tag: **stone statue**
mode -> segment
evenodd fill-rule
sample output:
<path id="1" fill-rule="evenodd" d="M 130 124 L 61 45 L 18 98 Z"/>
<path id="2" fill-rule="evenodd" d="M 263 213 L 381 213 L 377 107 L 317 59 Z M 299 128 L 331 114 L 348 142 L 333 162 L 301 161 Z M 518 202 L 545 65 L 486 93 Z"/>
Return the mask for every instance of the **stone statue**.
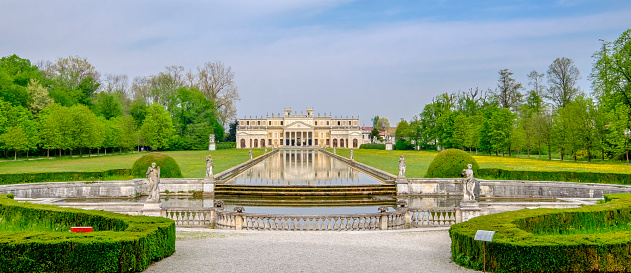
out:
<path id="1" fill-rule="evenodd" d="M 474 192 L 475 188 L 475 180 L 473 176 L 474 173 L 472 169 L 472 164 L 468 164 L 468 169 L 463 169 L 462 174 L 465 178 L 463 180 L 464 196 L 463 200 L 475 200 L 475 196 Z"/>
<path id="2" fill-rule="evenodd" d="M 206 158 L 206 168 L 207 166 L 206 174 L 206 178 L 213 178 L 213 161 L 210 154 Z"/>
<path id="3" fill-rule="evenodd" d="M 350 151 L 350 160 L 354 160 L 354 151 L 352 148 Z"/>
<path id="4" fill-rule="evenodd" d="M 146 201 L 146 203 L 159 203 L 160 201 L 159 187 L 160 179 L 160 169 L 159 165 L 157 168 L 156 163 L 152 163 L 151 165 L 148 169 L 146 173 L 146 176 L 148 180 L 149 188 L 149 196 Z"/>
<path id="5" fill-rule="evenodd" d="M 333 154 L 336 154 L 336 147 L 333 147 Z"/>
<path id="6" fill-rule="evenodd" d="M 265 155 L 268 151 L 267 147 L 265 147 L 264 151 Z"/>
<path id="7" fill-rule="evenodd" d="M 209 146 L 208 150 L 212 151 L 216 150 L 215 141 L 215 136 L 214 134 L 210 134 L 209 137 Z"/>
<path id="8" fill-rule="evenodd" d="M 249 151 L 249 157 L 251 161 L 253 158 L 253 152 L 251 148 Z"/>
<path id="9" fill-rule="evenodd" d="M 399 159 L 399 177 L 405 177 L 406 165 L 405 159 L 404 158 L 402 154 Z"/>

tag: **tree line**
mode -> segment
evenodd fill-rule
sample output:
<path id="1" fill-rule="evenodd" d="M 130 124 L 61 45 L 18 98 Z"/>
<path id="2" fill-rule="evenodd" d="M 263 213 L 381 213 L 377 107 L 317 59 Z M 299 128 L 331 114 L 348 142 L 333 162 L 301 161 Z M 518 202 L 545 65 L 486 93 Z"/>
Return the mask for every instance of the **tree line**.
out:
<path id="1" fill-rule="evenodd" d="M 44 60 L 32 65 L 30 60 L 11 55 L 0 59 L 0 150 L 6 158 L 12 152 L 15 160 L 19 153 L 37 153 L 49 156 L 78 153 L 81 157 L 85 152 L 127 151 L 141 148 L 181 150 L 194 149 L 207 149 L 209 134 L 215 134 L 217 141 L 229 140 L 234 141 L 235 102 L 240 99 L 232 70 L 219 62 L 209 62 L 187 73 L 182 66 L 170 66 L 156 75 L 137 77 L 130 83 L 127 75 L 102 75 L 85 58 L 74 56 L 59 58 L 54 62 Z M 225 136 L 224 126 L 230 124 L 232 136 Z"/>
<path id="2" fill-rule="evenodd" d="M 485 90 L 476 88 L 463 92 L 445 93 L 434 98 L 432 103 L 425 105 L 422 112 L 409 122 L 403 121 L 398 124 L 396 134 L 398 149 L 418 148 L 425 149 L 438 149 L 455 148 L 498 155 L 502 153 L 510 155 L 514 152 L 525 153 L 547 154 L 548 159 L 552 159 L 552 153 L 558 153 L 563 161 L 568 155 L 575 160 L 585 157 L 589 162 L 593 158 L 614 158 L 628 160 L 628 146 L 631 135 L 631 28 L 613 42 L 603 41 L 601 49 L 593 55 L 594 63 L 590 76 L 594 90 L 590 95 L 584 92 L 576 85 L 581 76 L 572 59 L 563 57 L 553 60 L 545 74 L 534 70 L 528 74 L 528 89 L 516 81 L 509 69 L 499 70 L 497 88 Z"/>

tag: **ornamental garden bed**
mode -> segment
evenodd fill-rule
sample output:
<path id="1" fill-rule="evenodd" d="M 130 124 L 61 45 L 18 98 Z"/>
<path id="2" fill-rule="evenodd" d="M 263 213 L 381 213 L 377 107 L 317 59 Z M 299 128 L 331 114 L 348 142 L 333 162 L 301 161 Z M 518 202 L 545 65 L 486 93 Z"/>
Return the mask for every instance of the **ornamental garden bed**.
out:
<path id="1" fill-rule="evenodd" d="M 465 222 L 451 226 L 449 231 L 452 242 L 452 259 L 460 265 L 481 270 L 485 260 L 487 270 L 497 272 L 631 272 L 631 193 L 605 195 L 605 203 L 573 209 L 528 209 L 477 217 Z M 492 242 L 474 241 L 477 230 L 487 230 L 496 232 Z"/>
<path id="2" fill-rule="evenodd" d="M 172 220 L 159 217 L 133 216 L 101 211 L 93 211 L 65 208 L 49 205 L 39 205 L 27 203 L 20 203 L 3 194 L 0 198 L 0 262 L 0 272 L 135 272 L 144 270 L 150 263 L 171 255 L 175 250 L 175 224 Z M 91 226 L 95 232 L 83 233 L 69 232 L 72 226 Z"/>

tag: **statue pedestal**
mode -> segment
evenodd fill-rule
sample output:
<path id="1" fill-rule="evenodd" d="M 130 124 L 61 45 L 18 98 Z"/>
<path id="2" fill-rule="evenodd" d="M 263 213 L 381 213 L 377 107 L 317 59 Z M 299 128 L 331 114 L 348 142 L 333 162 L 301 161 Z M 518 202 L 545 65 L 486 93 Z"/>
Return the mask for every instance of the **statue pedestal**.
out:
<path id="1" fill-rule="evenodd" d="M 408 181 L 406 177 L 402 177 L 400 176 L 395 180 L 397 192 L 397 195 L 405 195 L 409 194 L 409 185 Z"/>
<path id="2" fill-rule="evenodd" d="M 144 203 L 144 205 L 142 209 L 141 210 L 141 214 L 147 216 L 151 216 L 160 217 L 161 215 L 162 210 L 161 205 L 160 203 Z"/>
<path id="3" fill-rule="evenodd" d="M 481 210 L 479 206 L 479 202 L 475 200 L 463 200 L 460 204 L 460 210 L 459 208 L 460 214 L 460 221 L 458 222 L 464 222 L 481 215 Z"/>
<path id="4" fill-rule="evenodd" d="M 386 143 L 385 146 L 385 150 L 392 151 L 393 149 L 393 144 L 391 143 Z"/>
<path id="5" fill-rule="evenodd" d="M 203 190 L 202 188 L 203 193 L 201 194 L 206 195 L 210 195 L 214 194 L 214 192 L 215 182 L 213 177 L 208 177 L 210 178 L 205 178 L 203 181 Z"/>
<path id="6" fill-rule="evenodd" d="M 208 150 L 211 151 L 212 151 L 216 150 L 215 143 L 210 143 L 209 146 Z"/>

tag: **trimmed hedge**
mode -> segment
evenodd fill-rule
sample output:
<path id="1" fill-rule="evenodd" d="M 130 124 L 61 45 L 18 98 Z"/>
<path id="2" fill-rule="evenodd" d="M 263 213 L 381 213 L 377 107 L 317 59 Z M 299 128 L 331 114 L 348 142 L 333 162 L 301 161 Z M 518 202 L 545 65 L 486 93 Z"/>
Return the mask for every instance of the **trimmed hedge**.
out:
<path id="1" fill-rule="evenodd" d="M 458 264 L 481 270 L 483 265 L 483 242 L 473 240 L 477 230 L 487 230 L 496 231 L 493 241 L 485 243 L 486 263 L 487 270 L 498 272 L 631 272 L 631 226 L 631 193 L 605 195 L 606 202 L 602 204 L 571 209 L 527 209 L 476 217 L 468 221 L 454 225 L 450 229 L 452 259 Z"/>
<path id="2" fill-rule="evenodd" d="M 100 172 L 59 172 L 37 173 L 28 173 L 6 174 L 0 174 L 0 185 L 12 184 L 45 182 L 66 181 L 90 181 L 103 180 L 108 177 L 117 176 L 122 176 L 131 177 L 131 169 L 113 169 Z"/>
<path id="3" fill-rule="evenodd" d="M 578 182 L 595 183 L 616 184 L 631 185 L 631 174 L 606 173 L 588 172 L 579 172 L 557 171 L 553 172 L 535 171 L 522 171 L 512 170 L 496 169 L 479 169 L 478 173 L 480 177 L 489 177 L 494 179 L 511 180 L 543 181 L 559 181 Z"/>
<path id="4" fill-rule="evenodd" d="M 362 149 L 370 149 L 385 150 L 385 144 L 373 143 L 368 143 L 364 144 L 361 144 L 359 148 Z"/>
<path id="5" fill-rule="evenodd" d="M 41 205 L 26 203 L 19 203 L 5 196 L 0 196 L 0 217 L 4 221 L 23 221 L 26 227 L 38 221 L 51 220 L 61 226 L 92 226 L 95 232 L 87 233 L 27 231 L 0 231 L 0 272 L 135 272 L 145 270 L 150 263 L 171 255 L 175 250 L 175 224 L 172 220 L 159 217 L 133 216 L 107 212 L 65 208 L 49 205 Z"/>
<path id="6" fill-rule="evenodd" d="M 476 160 L 469 154 L 459 149 L 446 149 L 437 154 L 430 164 L 425 176 L 427 178 L 453 178 L 462 177 L 462 170 L 468 168 L 467 164 L 472 164 L 472 168 L 474 172 L 474 176 L 478 175 L 479 166 Z"/>
<path id="7" fill-rule="evenodd" d="M 146 177 L 146 173 L 148 169 L 152 163 L 156 163 L 159 168 L 160 166 L 160 178 L 181 178 L 182 176 L 180 167 L 174 159 L 166 154 L 157 152 L 152 152 L 144 155 L 135 161 L 132 167 L 132 175 L 135 177 Z"/>
<path id="8" fill-rule="evenodd" d="M 215 148 L 216 150 L 223 149 L 229 149 L 236 148 L 236 142 L 223 142 L 219 143 L 216 143 Z"/>

